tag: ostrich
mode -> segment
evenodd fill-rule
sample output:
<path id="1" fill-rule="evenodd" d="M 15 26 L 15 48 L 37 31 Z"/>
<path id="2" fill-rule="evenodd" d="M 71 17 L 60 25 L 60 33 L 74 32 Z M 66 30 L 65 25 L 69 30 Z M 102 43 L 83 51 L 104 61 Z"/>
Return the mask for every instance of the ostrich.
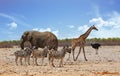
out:
<path id="1" fill-rule="evenodd" d="M 102 44 L 96 43 L 91 43 L 92 48 L 96 49 L 96 54 L 98 54 L 98 50 L 101 45 Z"/>

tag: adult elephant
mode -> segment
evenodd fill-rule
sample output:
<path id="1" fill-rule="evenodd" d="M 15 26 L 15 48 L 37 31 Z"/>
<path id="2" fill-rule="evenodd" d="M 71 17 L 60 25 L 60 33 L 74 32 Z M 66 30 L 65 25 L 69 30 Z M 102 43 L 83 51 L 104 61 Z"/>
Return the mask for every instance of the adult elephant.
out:
<path id="1" fill-rule="evenodd" d="M 49 49 L 55 49 L 55 51 L 58 47 L 58 42 L 57 38 L 53 33 L 49 32 L 45 32 L 31 31 L 26 31 L 22 34 L 20 42 L 21 41 L 21 43 L 20 43 L 21 49 L 24 49 L 24 44 L 27 40 L 28 41 L 30 42 L 32 47 L 35 46 L 36 50 L 38 47 L 43 48 L 46 46 L 49 46 Z"/>

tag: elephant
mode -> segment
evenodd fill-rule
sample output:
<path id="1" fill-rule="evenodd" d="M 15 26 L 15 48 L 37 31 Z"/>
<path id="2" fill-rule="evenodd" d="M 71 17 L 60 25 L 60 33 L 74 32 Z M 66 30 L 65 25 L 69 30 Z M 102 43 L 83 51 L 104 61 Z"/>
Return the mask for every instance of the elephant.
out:
<path id="1" fill-rule="evenodd" d="M 57 50 L 58 46 L 58 40 L 56 36 L 52 33 L 47 31 L 46 32 L 32 31 L 25 31 L 22 35 L 20 41 L 20 45 L 21 49 L 24 49 L 24 43 L 27 41 L 29 41 L 31 45 L 31 48 L 35 47 L 33 48 L 38 49 L 40 47 L 41 48 L 45 48 L 43 47 L 48 46 L 49 49 L 53 49 Z"/>

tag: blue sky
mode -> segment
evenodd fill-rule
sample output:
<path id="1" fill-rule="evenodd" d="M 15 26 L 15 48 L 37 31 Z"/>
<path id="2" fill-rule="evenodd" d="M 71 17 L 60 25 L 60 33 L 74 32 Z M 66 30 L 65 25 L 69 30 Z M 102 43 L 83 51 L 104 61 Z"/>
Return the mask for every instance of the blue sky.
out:
<path id="1" fill-rule="evenodd" d="M 43 32 L 44 31 L 50 31 L 54 33 L 58 38 L 59 39 L 70 38 L 74 38 L 78 37 L 85 32 L 88 28 L 94 24 L 99 30 L 100 31 L 97 31 L 93 30 L 90 34 L 88 38 L 101 38 L 116 37 L 120 37 L 120 10 L 119 6 L 120 0 L 0 0 L 0 41 L 7 40 L 19 40 L 23 32 L 29 30 L 35 30 Z"/>

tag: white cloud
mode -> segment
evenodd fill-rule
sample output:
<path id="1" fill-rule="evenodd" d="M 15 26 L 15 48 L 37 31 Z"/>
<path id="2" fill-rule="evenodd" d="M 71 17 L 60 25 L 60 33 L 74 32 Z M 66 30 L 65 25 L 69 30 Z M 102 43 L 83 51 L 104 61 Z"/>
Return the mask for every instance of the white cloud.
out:
<path id="1" fill-rule="evenodd" d="M 47 31 L 51 32 L 51 28 L 33 28 L 32 30 L 43 32 Z"/>
<path id="2" fill-rule="evenodd" d="M 95 24 L 99 27 L 107 27 L 116 28 L 120 28 L 119 24 L 120 26 L 120 14 L 116 12 L 114 12 L 111 17 L 106 20 L 102 20 L 104 19 L 100 17 L 91 19 L 90 21 L 89 19 L 89 23 L 91 23 Z"/>
<path id="3" fill-rule="evenodd" d="M 57 30 L 53 31 L 53 32 L 58 38 L 58 35 L 59 31 Z"/>
<path id="4" fill-rule="evenodd" d="M 70 25 L 69 28 L 74 28 L 75 26 L 74 25 Z"/>
<path id="5" fill-rule="evenodd" d="M 33 28 L 32 30 L 43 32 L 48 31 L 54 33 L 58 38 L 58 35 L 59 31 L 57 30 L 51 30 L 51 28 L 39 28 L 41 29 L 37 28 Z"/>
<path id="6" fill-rule="evenodd" d="M 10 19 L 14 21 L 15 21 L 15 18 L 9 15 L 2 13 L 0 13 L 0 16 Z"/>
<path id="7" fill-rule="evenodd" d="M 89 19 L 89 23 L 97 24 L 98 27 L 102 27 L 107 25 L 108 23 L 109 22 L 105 21 L 100 17 L 96 18 L 94 18 L 90 20 Z"/>
<path id="8" fill-rule="evenodd" d="M 84 26 L 79 26 L 78 29 L 78 31 L 80 31 L 84 32 L 89 28 L 88 25 L 82 25 Z"/>
<path id="9" fill-rule="evenodd" d="M 11 28 L 9 29 L 16 29 L 18 25 L 16 24 L 18 23 L 13 22 L 7 25 Z"/>
<path id="10" fill-rule="evenodd" d="M 94 35 L 97 34 L 95 35 L 100 35 L 96 37 L 101 37 L 105 38 L 110 37 L 120 37 L 120 32 L 119 34 L 120 30 L 119 32 L 120 26 L 120 13 L 119 13 L 115 11 L 113 12 L 110 14 L 109 13 L 109 18 L 105 20 L 101 17 L 90 19 L 92 20 L 89 20 L 90 25 L 91 23 L 96 25 L 98 28 L 98 32 L 95 32 Z"/>
<path id="11" fill-rule="evenodd" d="M 40 32 L 49 31 L 51 32 L 51 28 L 40 28 L 39 30 Z"/>
<path id="12" fill-rule="evenodd" d="M 34 28 L 31 30 L 38 31 L 39 31 L 39 28 Z"/>
<path id="13" fill-rule="evenodd" d="M 112 24 L 113 28 L 119 28 L 120 30 L 120 13 L 119 13 L 115 11 L 109 16 L 111 17 L 108 21 L 110 24 L 111 26 Z"/>
<path id="14" fill-rule="evenodd" d="M 26 26 L 31 26 L 22 20 L 24 19 L 17 18 L 19 17 L 9 15 L 4 13 L 0 13 L 0 16 L 11 20 L 17 22 L 19 24 Z M 23 16 L 22 15 L 22 17 L 23 17 Z"/>

